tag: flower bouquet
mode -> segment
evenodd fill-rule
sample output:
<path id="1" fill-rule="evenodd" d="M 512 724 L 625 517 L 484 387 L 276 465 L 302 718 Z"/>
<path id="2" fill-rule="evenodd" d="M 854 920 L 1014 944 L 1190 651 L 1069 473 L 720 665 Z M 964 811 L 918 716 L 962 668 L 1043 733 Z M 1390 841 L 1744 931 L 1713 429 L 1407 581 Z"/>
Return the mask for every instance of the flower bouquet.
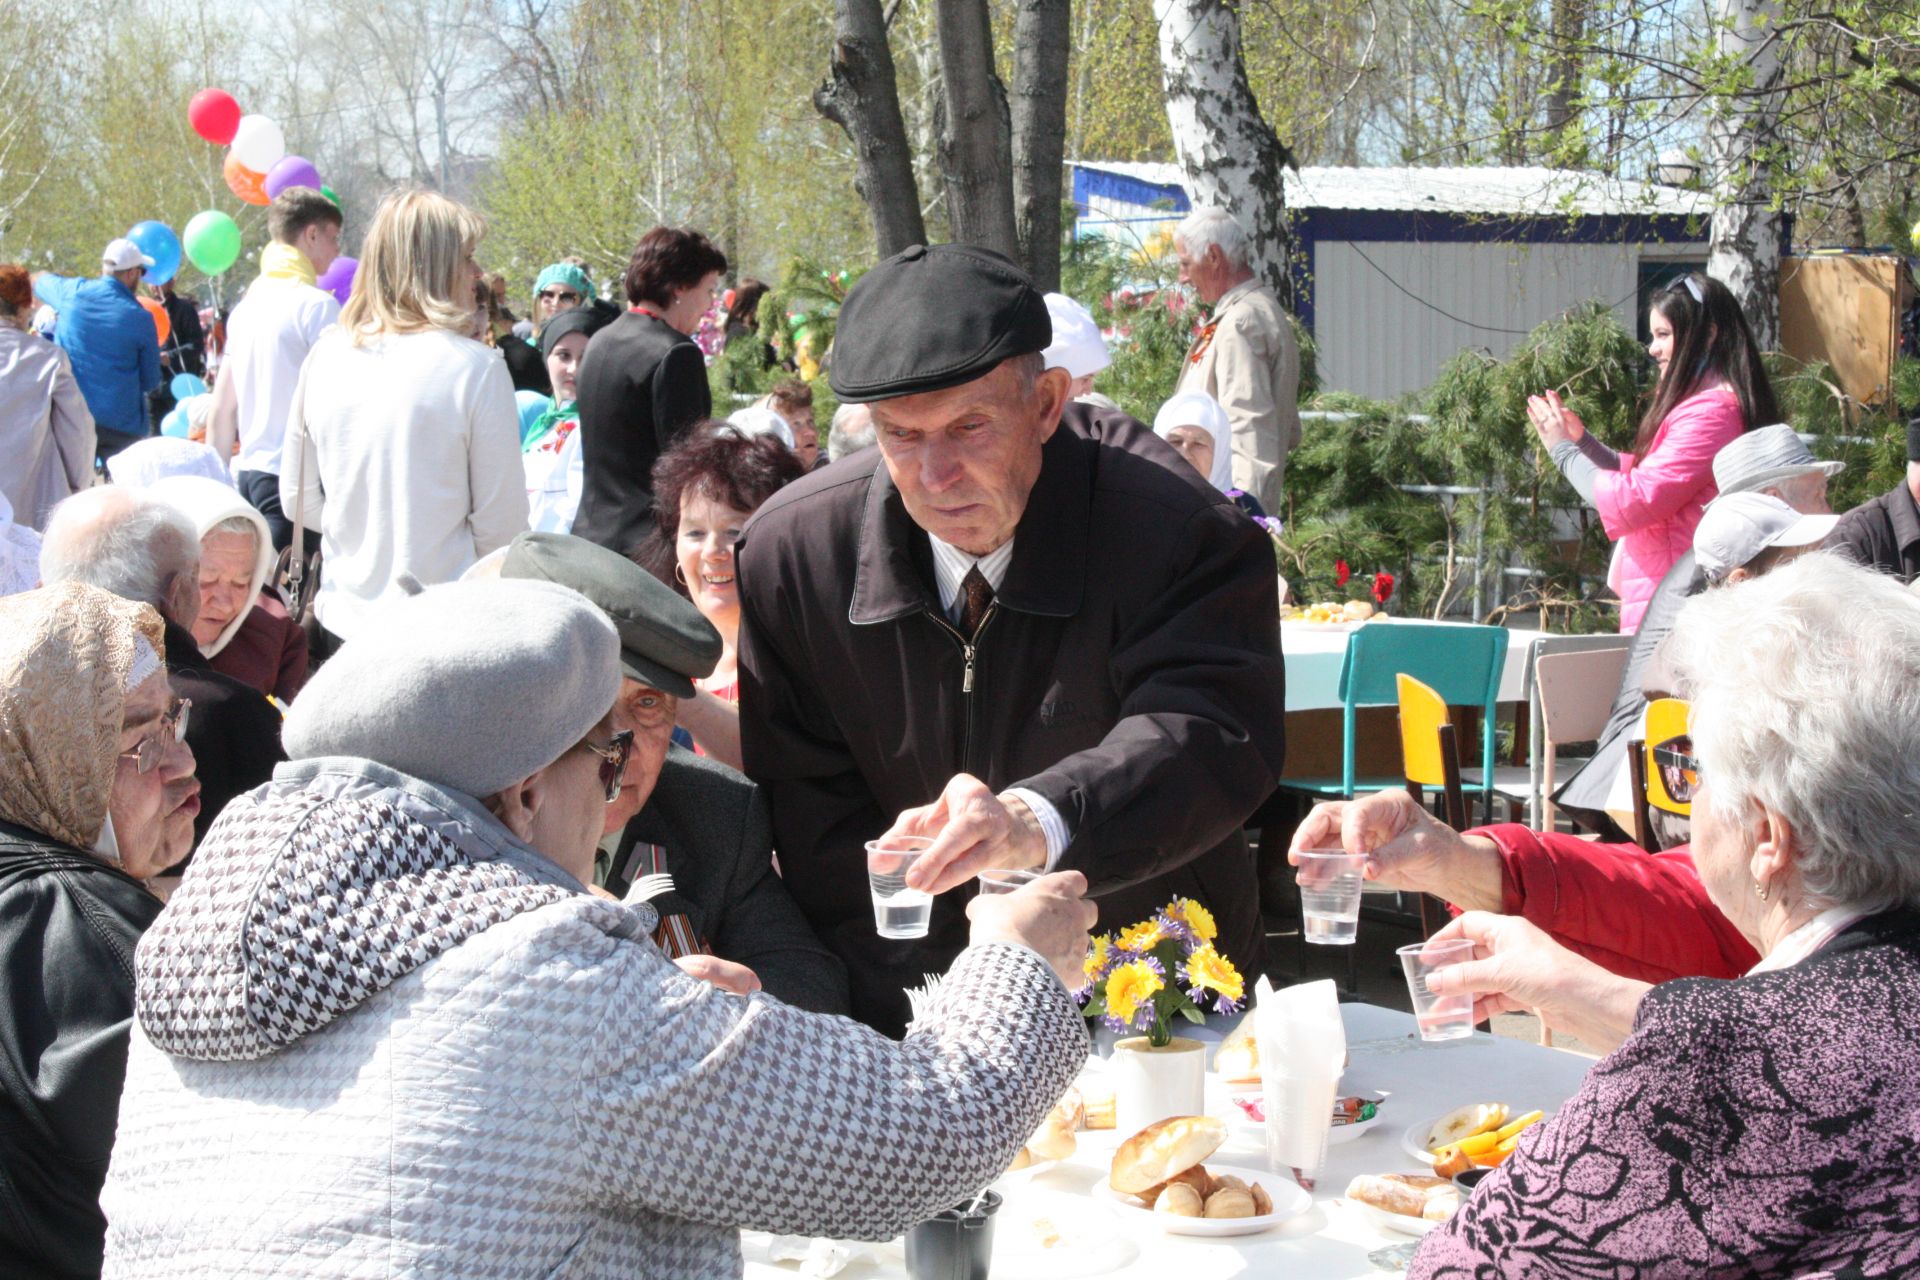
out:
<path id="1" fill-rule="evenodd" d="M 1165 1047 L 1173 1041 L 1172 1019 L 1179 1016 L 1197 1024 L 1205 1021 L 1200 1002 L 1209 1000 L 1215 1013 L 1237 1013 L 1245 999 L 1245 981 L 1234 965 L 1214 948 L 1217 927 L 1210 911 L 1195 901 L 1177 897 L 1152 918 L 1119 931 L 1117 935 L 1102 934 L 1093 938 L 1083 969 L 1084 981 L 1076 996 L 1083 1002 L 1085 1017 L 1100 1019 L 1116 1031 L 1144 1034 L 1154 1047 Z"/>

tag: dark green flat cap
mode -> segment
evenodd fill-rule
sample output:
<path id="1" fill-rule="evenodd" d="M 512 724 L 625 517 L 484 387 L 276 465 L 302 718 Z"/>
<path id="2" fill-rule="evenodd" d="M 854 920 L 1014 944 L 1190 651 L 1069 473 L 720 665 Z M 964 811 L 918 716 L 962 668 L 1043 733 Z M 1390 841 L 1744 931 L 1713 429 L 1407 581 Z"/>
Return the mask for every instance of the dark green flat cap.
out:
<path id="1" fill-rule="evenodd" d="M 687 599 L 627 558 L 584 539 L 568 535 L 542 532 L 523 532 L 510 543 L 500 571 L 502 577 L 548 581 L 579 591 L 610 617 L 620 637 L 622 669 L 627 676 L 679 698 L 692 697 L 692 679 L 710 675 L 723 649 L 720 634 Z"/>
<path id="2" fill-rule="evenodd" d="M 1001 254 L 972 245 L 912 246 L 875 266 L 851 289 L 838 317 L 829 382 L 841 402 L 863 403 L 951 388 L 981 378 L 1006 358 L 1045 350 L 1052 340 L 1052 323 L 1043 296 L 1023 270 Z"/>

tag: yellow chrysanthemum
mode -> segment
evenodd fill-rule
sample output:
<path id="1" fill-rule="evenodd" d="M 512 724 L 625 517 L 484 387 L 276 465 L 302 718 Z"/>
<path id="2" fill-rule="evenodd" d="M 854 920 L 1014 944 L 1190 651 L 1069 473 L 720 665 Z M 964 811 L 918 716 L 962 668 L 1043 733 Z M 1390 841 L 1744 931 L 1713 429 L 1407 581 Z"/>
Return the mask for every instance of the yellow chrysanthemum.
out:
<path id="1" fill-rule="evenodd" d="M 1208 909 L 1192 899 L 1176 897 L 1169 906 L 1167 914 L 1184 925 L 1202 942 L 1210 942 L 1217 937 L 1217 927 L 1214 917 Z"/>
<path id="2" fill-rule="evenodd" d="M 1110 960 L 1112 947 L 1111 939 L 1106 933 L 1092 937 L 1088 953 L 1083 963 L 1083 974 L 1088 981 L 1094 980 Z"/>
<path id="3" fill-rule="evenodd" d="M 1155 918 L 1127 928 L 1121 931 L 1118 944 L 1122 949 L 1143 955 L 1168 936 L 1164 925 L 1159 919 Z"/>
<path id="4" fill-rule="evenodd" d="M 1105 991 L 1107 1014 L 1123 1022 L 1131 1022 L 1141 1006 L 1163 989 L 1164 981 L 1145 960 L 1135 960 L 1119 966 L 1108 977 Z"/>
<path id="5" fill-rule="evenodd" d="M 1196 949 L 1187 959 L 1184 965 L 1185 980 L 1188 987 L 1195 991 L 1210 990 L 1236 1003 L 1244 998 L 1245 991 L 1244 980 L 1235 967 L 1210 944 Z"/>

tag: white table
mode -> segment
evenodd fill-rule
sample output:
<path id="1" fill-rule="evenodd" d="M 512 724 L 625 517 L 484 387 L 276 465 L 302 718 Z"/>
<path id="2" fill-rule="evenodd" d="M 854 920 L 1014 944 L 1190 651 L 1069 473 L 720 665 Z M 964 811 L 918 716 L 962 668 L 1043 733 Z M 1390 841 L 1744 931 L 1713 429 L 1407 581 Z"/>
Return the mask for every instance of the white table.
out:
<path id="1" fill-rule="evenodd" d="M 1350 632 L 1284 622 L 1281 628 L 1283 653 L 1286 665 L 1286 710 L 1291 711 L 1337 708 L 1343 706 L 1339 694 L 1339 678 Z M 1499 701 L 1518 702 L 1526 698 L 1525 674 L 1532 648 L 1547 632 L 1514 628 L 1509 630 L 1509 641 L 1500 684 Z M 1390 620 L 1365 625 L 1394 625 Z"/>
<path id="2" fill-rule="evenodd" d="M 1416 1040 L 1411 1016 L 1375 1006 L 1356 1004 L 1342 1007 L 1351 1058 L 1340 1092 L 1390 1095 L 1379 1124 L 1349 1143 L 1332 1147 L 1309 1212 L 1256 1235 L 1216 1240 L 1171 1236 L 1124 1213 L 1096 1193 L 1121 1134 L 1083 1132 L 1077 1155 L 1024 1181 L 998 1184 L 1006 1199 L 996 1225 L 996 1243 L 1042 1215 L 1073 1234 L 1094 1231 L 1124 1237 L 1135 1254 L 1123 1267 L 1100 1274 L 1161 1280 L 1206 1280 L 1236 1276 L 1369 1277 L 1383 1274 L 1367 1260 L 1371 1251 L 1411 1240 L 1381 1230 L 1343 1197 L 1346 1186 L 1356 1174 L 1420 1170 L 1399 1145 L 1406 1129 L 1468 1102 L 1504 1100 L 1518 1111 L 1555 1108 L 1577 1090 L 1591 1062 L 1583 1057 L 1519 1041 L 1478 1034 L 1467 1040 L 1428 1045 Z M 906 1276 L 900 1245 L 896 1242 L 857 1260 L 840 1274 L 851 1280 Z M 765 1236 L 748 1235 L 746 1276 L 759 1280 L 794 1277 L 798 1263 L 767 1264 Z M 1266 1168 L 1264 1147 L 1237 1134 L 1207 1163 Z M 1015 1280 L 1034 1271 L 1001 1265 L 998 1248 L 993 1280 Z M 1210 1077 L 1209 1111 L 1224 1115 L 1225 1096 Z M 1056 1264 L 1052 1277 L 1079 1274 Z"/>

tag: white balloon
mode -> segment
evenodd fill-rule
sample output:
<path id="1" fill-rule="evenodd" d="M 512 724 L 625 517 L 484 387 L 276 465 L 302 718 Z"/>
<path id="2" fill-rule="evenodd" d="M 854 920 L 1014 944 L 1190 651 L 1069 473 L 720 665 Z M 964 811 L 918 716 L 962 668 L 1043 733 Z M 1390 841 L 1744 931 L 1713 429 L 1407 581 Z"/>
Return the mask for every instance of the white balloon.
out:
<path id="1" fill-rule="evenodd" d="M 261 115 L 250 114 L 242 116 L 229 148 L 240 165 L 257 173 L 264 173 L 287 153 L 282 129 L 269 118 Z"/>

